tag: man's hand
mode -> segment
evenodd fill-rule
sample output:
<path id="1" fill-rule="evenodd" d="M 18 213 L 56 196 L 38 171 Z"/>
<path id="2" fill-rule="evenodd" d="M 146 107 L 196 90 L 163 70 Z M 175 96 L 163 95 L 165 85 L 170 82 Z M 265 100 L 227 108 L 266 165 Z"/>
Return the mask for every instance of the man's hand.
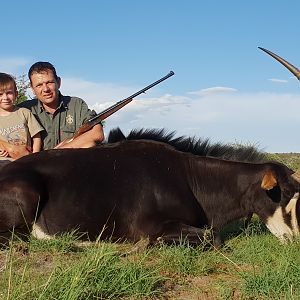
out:
<path id="1" fill-rule="evenodd" d="M 58 144 L 54 149 L 71 148 L 89 148 L 95 146 L 96 146 L 97 142 L 102 142 L 104 138 L 104 135 L 102 125 L 98 124 L 96 124 L 93 128 L 76 137 L 77 138 L 69 138 Z"/>
<path id="2" fill-rule="evenodd" d="M 55 149 L 66 148 L 64 146 L 69 143 L 74 139 L 72 138 L 68 138 L 70 139 L 67 139 L 61 142 L 57 145 L 53 148 Z"/>

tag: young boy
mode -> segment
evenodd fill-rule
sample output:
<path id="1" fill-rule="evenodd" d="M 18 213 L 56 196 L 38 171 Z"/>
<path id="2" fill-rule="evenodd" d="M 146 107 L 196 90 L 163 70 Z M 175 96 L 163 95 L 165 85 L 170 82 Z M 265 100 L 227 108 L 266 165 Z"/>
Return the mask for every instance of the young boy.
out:
<path id="1" fill-rule="evenodd" d="M 8 74 L 4 73 L 0 73 L 0 168 L 7 162 L 14 160 L 16 157 L 15 153 L 25 150 L 28 148 L 32 149 L 32 152 L 37 152 L 41 150 L 41 140 L 40 133 L 43 129 L 29 110 L 25 108 L 17 108 L 14 104 L 18 94 L 16 84 L 14 78 Z M 23 155 L 31 153 L 28 151 L 23 153 Z"/>

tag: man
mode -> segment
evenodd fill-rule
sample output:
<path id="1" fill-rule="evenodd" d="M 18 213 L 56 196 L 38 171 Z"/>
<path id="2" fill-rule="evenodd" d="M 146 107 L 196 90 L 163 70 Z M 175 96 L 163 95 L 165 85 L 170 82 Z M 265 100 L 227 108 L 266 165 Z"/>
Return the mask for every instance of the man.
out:
<path id="1" fill-rule="evenodd" d="M 42 137 L 43 145 L 44 150 L 55 148 L 86 148 L 94 146 L 99 142 L 103 142 L 104 136 L 103 129 L 101 124 L 97 124 L 90 130 L 77 137 L 76 139 L 70 141 L 70 139 L 79 127 L 87 120 L 94 116 L 96 113 L 90 110 L 85 102 L 81 99 L 76 97 L 64 96 L 59 91 L 61 84 L 61 78 L 57 76 L 54 66 L 48 62 L 37 62 L 30 67 L 28 74 L 30 81 L 31 88 L 36 97 L 36 99 L 26 101 L 21 103 L 20 106 L 30 109 L 39 122 L 45 130 L 41 133 Z M 68 138 L 69 142 L 61 144 Z"/>

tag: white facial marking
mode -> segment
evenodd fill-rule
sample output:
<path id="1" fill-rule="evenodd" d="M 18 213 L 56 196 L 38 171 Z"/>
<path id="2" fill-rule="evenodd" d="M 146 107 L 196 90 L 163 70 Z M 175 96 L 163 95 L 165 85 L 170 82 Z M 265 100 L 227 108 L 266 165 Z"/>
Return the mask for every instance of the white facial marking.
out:
<path id="1" fill-rule="evenodd" d="M 299 229 L 299 227 L 296 214 L 296 205 L 299 198 L 299 192 L 298 192 L 294 194 L 295 195 L 291 199 L 288 204 L 285 208 L 279 207 L 276 210 L 273 215 L 267 219 L 266 225 L 270 232 L 280 239 L 283 242 L 287 240 L 291 241 L 294 236 L 298 236 L 300 234 Z M 289 214 L 291 218 L 291 227 L 290 227 L 285 223 L 283 215 L 285 214 Z"/>
<path id="2" fill-rule="evenodd" d="M 287 239 L 291 242 L 293 235 L 292 229 L 285 223 L 283 216 L 282 207 L 278 207 L 274 213 L 272 217 L 271 215 L 267 220 L 266 225 L 270 232 L 280 239 L 283 243 Z"/>
<path id="3" fill-rule="evenodd" d="M 296 214 L 296 205 L 299 198 L 299 192 L 297 192 L 289 202 L 285 209 L 285 210 L 287 214 L 291 214 L 291 220 L 292 230 L 294 235 L 297 236 L 299 235 L 299 227 Z"/>
<path id="4" fill-rule="evenodd" d="M 38 239 L 42 239 L 47 240 L 54 238 L 53 237 L 44 232 L 38 225 L 34 224 L 32 228 L 32 233 L 31 231 L 32 236 L 33 236 Z"/>

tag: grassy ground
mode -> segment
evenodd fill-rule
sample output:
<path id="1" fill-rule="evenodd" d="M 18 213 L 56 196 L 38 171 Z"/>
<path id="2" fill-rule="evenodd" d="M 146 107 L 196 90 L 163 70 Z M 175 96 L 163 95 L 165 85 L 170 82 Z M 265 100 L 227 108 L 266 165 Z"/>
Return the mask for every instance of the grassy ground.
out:
<path id="1" fill-rule="evenodd" d="M 274 154 L 269 154 L 268 157 L 269 159 L 281 162 L 285 164 L 289 167 L 294 170 L 296 170 L 300 168 L 300 153 L 272 153 Z"/>
<path id="2" fill-rule="evenodd" d="M 300 242 L 284 245 L 280 244 L 276 238 L 269 234 L 258 221 L 254 220 L 249 228 L 238 233 L 235 229 L 232 235 L 228 236 L 224 247 L 219 250 L 212 249 L 206 250 L 202 247 L 193 248 L 186 244 L 171 246 L 161 245 L 138 252 L 127 253 L 134 245 L 124 243 L 120 245 L 103 242 L 86 247 L 75 247 L 76 238 L 68 236 L 51 241 L 39 241 L 33 240 L 29 243 L 16 242 L 10 248 L 0 253 L 0 299 L 39 299 L 43 300 L 54 299 L 234 299 L 300 299 L 300 287 L 299 283 L 300 273 Z"/>
<path id="3" fill-rule="evenodd" d="M 253 218 L 250 226 L 245 229 L 241 221 L 226 227 L 222 233 L 225 240 L 225 246 L 218 250 L 202 245 L 194 248 L 185 243 L 175 246 L 160 245 L 150 248 L 144 249 L 141 244 L 138 251 L 132 251 L 136 246 L 129 243 L 115 244 L 107 242 L 99 242 L 88 246 L 77 243 L 76 234 L 68 234 L 63 237 L 48 241 L 40 241 L 32 239 L 27 243 L 19 241 L 13 243 L 6 249 L 0 251 L 0 299 L 18 300 L 37 299 L 43 300 L 56 299 L 161 299 L 300 299 L 300 241 L 285 245 L 280 244 L 257 219 Z M 300 154 L 272 154 L 272 159 L 280 160 L 296 170 L 300 165 Z"/>

